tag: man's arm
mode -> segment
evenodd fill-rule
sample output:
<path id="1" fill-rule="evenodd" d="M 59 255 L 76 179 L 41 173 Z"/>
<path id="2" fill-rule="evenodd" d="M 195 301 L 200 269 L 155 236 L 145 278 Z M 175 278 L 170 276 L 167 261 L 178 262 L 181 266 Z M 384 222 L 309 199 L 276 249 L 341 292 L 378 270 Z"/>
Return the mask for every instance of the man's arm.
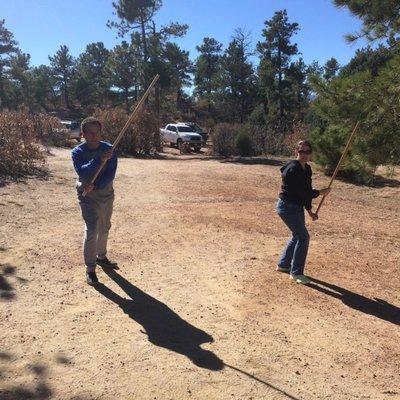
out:
<path id="1" fill-rule="evenodd" d="M 73 151 L 72 154 L 72 158 L 74 167 L 77 173 L 80 178 L 86 178 L 95 173 L 101 164 L 101 160 L 100 157 L 92 159 L 88 162 L 84 162 L 81 151 Z"/>

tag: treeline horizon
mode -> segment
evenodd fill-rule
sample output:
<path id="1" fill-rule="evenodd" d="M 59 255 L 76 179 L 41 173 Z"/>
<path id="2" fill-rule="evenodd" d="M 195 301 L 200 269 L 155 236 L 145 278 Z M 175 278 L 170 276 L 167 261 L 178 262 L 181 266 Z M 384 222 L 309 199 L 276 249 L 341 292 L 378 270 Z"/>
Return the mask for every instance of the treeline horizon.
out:
<path id="1" fill-rule="evenodd" d="M 260 154 L 268 152 L 282 152 L 288 139 L 307 138 L 313 142 L 318 154 L 316 160 L 330 172 L 340 156 L 341 148 L 349 132 L 357 121 L 361 122 L 360 132 L 345 165 L 345 171 L 363 182 L 370 180 L 377 165 L 386 164 L 396 165 L 400 163 L 400 106 L 398 102 L 400 87 L 400 6 L 396 0 L 332 0 L 337 7 L 345 7 L 363 22 L 360 32 L 347 36 L 350 42 L 362 37 L 379 45 L 373 47 L 369 45 L 356 51 L 351 61 L 342 67 L 333 56 L 323 65 L 314 62 L 307 66 L 294 39 L 301 27 L 289 17 L 285 9 L 276 11 L 273 16 L 265 21 L 260 40 L 252 49 L 247 32 L 239 29 L 234 32 L 231 40 L 225 48 L 216 38 L 206 37 L 197 45 L 198 57 L 192 62 L 189 57 L 189 52 L 179 47 L 174 39 L 184 36 L 189 28 L 187 24 L 175 22 L 165 26 L 158 26 L 154 18 L 162 4 L 162 0 L 118 0 L 113 3 L 115 18 L 107 23 L 108 27 L 115 30 L 123 41 L 111 49 L 107 49 L 102 42 L 90 43 L 78 57 L 72 57 L 67 46 L 63 44 L 55 54 L 49 56 L 50 65 L 30 66 L 30 56 L 20 50 L 12 34 L 0 19 L 0 109 L 26 109 L 32 112 L 44 111 L 79 117 L 94 113 L 98 109 L 123 106 L 127 112 L 155 75 L 160 74 L 160 80 L 149 104 L 160 124 L 174 120 L 195 120 L 210 128 L 224 122 L 224 128 L 214 130 L 220 132 L 219 143 L 223 152 L 234 153 L 236 137 L 240 134 L 248 154 Z M 194 88 L 191 94 L 186 91 L 188 87 Z M 258 63 L 251 62 L 253 57 L 257 57 Z"/>
<path id="2" fill-rule="evenodd" d="M 278 84 L 280 117 L 284 112 L 284 102 L 289 103 L 288 99 L 283 99 L 283 85 L 296 85 L 291 107 L 300 110 L 303 102 L 307 102 L 310 88 L 306 86 L 309 73 L 319 73 L 329 80 L 339 71 L 339 64 L 333 57 L 322 67 L 316 61 L 306 66 L 296 46 L 291 41 L 300 28 L 297 23 L 290 23 L 286 10 L 277 11 L 271 20 L 266 20 L 263 35 L 266 41 L 259 41 L 256 46 L 251 47 L 249 34 L 240 28 L 232 32 L 232 41 L 225 47 L 214 38 L 206 36 L 196 48 L 198 56 L 193 62 L 189 56 L 189 52 L 180 48 L 172 39 L 184 36 L 189 28 L 186 24 L 173 23 L 157 28 L 152 18 L 162 5 L 161 1 L 150 1 L 148 7 L 139 7 L 139 2 L 131 1 L 136 7 L 136 15 L 122 2 L 113 4 L 120 21 L 108 21 L 108 28 L 115 29 L 123 40 L 111 49 L 106 48 L 103 42 L 94 42 L 87 45 L 85 51 L 74 57 L 70 54 L 68 45 L 62 44 L 56 53 L 48 56 L 50 63 L 30 67 L 30 55 L 21 51 L 11 32 L 6 27 L 5 21 L 0 21 L 0 30 L 3 40 L 0 94 L 1 108 L 15 109 L 24 106 L 32 110 L 63 110 L 88 112 L 94 106 L 122 104 L 128 109 L 149 81 L 152 72 L 161 74 L 159 91 L 156 95 L 156 111 L 175 114 L 190 112 L 197 107 L 200 115 L 204 114 L 226 122 L 244 122 L 257 102 L 264 104 L 264 109 L 268 107 L 260 92 L 262 81 L 261 74 L 268 72 L 263 64 L 268 52 L 282 51 L 272 45 L 272 36 L 284 31 L 284 40 L 281 59 L 277 59 L 276 67 L 281 77 Z M 221 108 L 226 110 L 227 102 L 230 112 L 226 116 L 212 110 L 216 102 L 224 103 Z M 284 74 L 288 79 L 283 82 Z"/>

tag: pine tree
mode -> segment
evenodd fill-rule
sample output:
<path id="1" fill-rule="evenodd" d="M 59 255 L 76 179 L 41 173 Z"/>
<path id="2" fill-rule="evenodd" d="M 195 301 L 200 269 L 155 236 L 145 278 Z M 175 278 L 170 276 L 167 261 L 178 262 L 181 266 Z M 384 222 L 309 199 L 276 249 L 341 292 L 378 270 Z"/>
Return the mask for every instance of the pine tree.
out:
<path id="1" fill-rule="evenodd" d="M 163 57 L 166 61 L 168 66 L 168 73 L 170 76 L 171 83 L 170 85 L 176 93 L 176 103 L 178 110 L 182 104 L 183 92 L 183 88 L 189 86 L 191 82 L 190 74 L 193 69 L 193 65 L 189 58 L 189 52 L 184 50 L 180 49 L 178 45 L 174 43 L 168 42 L 164 48 Z"/>
<path id="2" fill-rule="evenodd" d="M 109 51 L 102 42 L 98 42 L 87 45 L 85 52 L 80 55 L 76 64 L 76 95 L 81 104 L 88 105 L 102 105 L 106 103 L 109 87 L 109 80 L 107 74 L 107 64 L 109 55 Z"/>
<path id="3" fill-rule="evenodd" d="M 328 80 L 328 81 L 335 77 L 338 72 L 340 68 L 340 66 L 338 62 L 335 58 L 331 58 L 325 63 L 324 68 L 324 73 L 323 75 L 324 79 Z"/>
<path id="4" fill-rule="evenodd" d="M 265 21 L 265 27 L 262 34 L 265 40 L 257 43 L 257 50 L 260 55 L 259 77 L 267 99 L 273 100 L 276 96 L 278 103 L 278 112 L 280 123 L 282 124 L 285 114 L 284 83 L 285 76 L 290 64 L 291 57 L 298 54 L 297 44 L 291 44 L 291 38 L 299 29 L 297 23 L 289 23 L 286 9 L 275 13 L 272 19 Z M 277 93 L 272 93 L 277 89 Z"/>
<path id="5" fill-rule="evenodd" d="M 221 79 L 222 89 L 224 93 L 224 97 L 228 99 L 230 119 L 234 121 L 243 122 L 249 111 L 250 106 L 252 102 L 251 97 L 254 92 L 254 73 L 252 64 L 248 60 L 249 51 L 248 36 L 242 30 L 237 30 L 235 35 L 225 51 L 221 61 Z"/>
<path id="6" fill-rule="evenodd" d="M 149 83 L 157 72 L 160 76 L 159 82 L 155 89 L 155 106 L 157 114 L 159 114 L 160 108 L 160 86 L 168 87 L 169 81 L 162 58 L 164 47 L 170 37 L 181 37 L 185 35 L 188 28 L 186 24 L 173 23 L 157 28 L 154 19 L 155 15 L 162 5 L 162 0 L 120 0 L 112 3 L 119 21 L 118 22 L 112 21 L 107 22 L 109 27 L 118 29 L 118 33 L 121 37 L 131 32 L 132 43 L 136 52 L 142 56 L 140 67 L 141 72 L 141 85 L 144 89 Z"/>
<path id="7" fill-rule="evenodd" d="M 7 105 L 6 93 L 7 79 L 6 75 L 10 64 L 10 57 L 17 52 L 18 48 L 17 46 L 18 44 L 14 39 L 13 35 L 5 26 L 5 19 L 0 20 L 0 109 Z"/>
<path id="8" fill-rule="evenodd" d="M 55 76 L 57 86 L 62 93 L 64 98 L 66 107 L 71 110 L 70 89 L 71 85 L 73 76 L 75 72 L 75 62 L 73 58 L 69 53 L 69 49 L 66 45 L 62 45 L 53 57 L 49 56 L 49 58 L 54 76 Z"/>
<path id="9" fill-rule="evenodd" d="M 221 65 L 221 56 L 222 44 L 213 38 L 205 37 L 202 44 L 200 46 L 196 46 L 196 50 L 200 53 L 195 62 L 194 82 L 195 84 L 195 93 L 200 99 L 204 97 L 207 101 L 209 113 L 211 111 L 212 95 L 216 90 L 217 86 L 217 80 Z"/>
<path id="10" fill-rule="evenodd" d="M 110 53 L 107 66 L 109 73 L 110 85 L 120 89 L 127 110 L 129 113 L 130 107 L 129 99 L 133 96 L 135 100 L 137 96 L 137 90 L 139 75 L 138 77 L 139 71 L 137 67 L 138 62 L 138 58 L 135 54 L 133 48 L 125 40 L 119 45 L 115 46 Z"/>

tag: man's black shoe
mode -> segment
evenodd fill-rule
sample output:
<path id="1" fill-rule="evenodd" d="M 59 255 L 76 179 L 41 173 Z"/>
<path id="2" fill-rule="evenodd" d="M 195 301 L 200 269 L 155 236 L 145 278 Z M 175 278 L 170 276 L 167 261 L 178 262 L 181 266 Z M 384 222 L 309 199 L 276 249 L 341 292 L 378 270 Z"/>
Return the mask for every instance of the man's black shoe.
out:
<path id="1" fill-rule="evenodd" d="M 97 276 L 95 272 L 94 271 L 92 272 L 86 272 L 86 280 L 89 285 L 94 285 L 98 283 L 99 282 Z"/>
<path id="2" fill-rule="evenodd" d="M 101 259 L 99 258 L 97 258 L 96 261 L 97 265 L 98 265 L 105 268 L 119 269 L 117 263 L 110 260 L 106 257 Z"/>

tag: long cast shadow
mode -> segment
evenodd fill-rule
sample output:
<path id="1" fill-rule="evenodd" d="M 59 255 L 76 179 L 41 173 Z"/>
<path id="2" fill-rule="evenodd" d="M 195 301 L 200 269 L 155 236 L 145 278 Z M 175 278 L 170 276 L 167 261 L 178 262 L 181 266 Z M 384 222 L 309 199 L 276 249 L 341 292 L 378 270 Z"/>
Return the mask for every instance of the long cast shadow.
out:
<path id="1" fill-rule="evenodd" d="M 343 303 L 352 308 L 362 312 L 392 323 L 396 325 L 400 325 L 400 308 L 387 302 L 384 300 L 377 298 L 371 299 L 338 286 L 319 280 L 315 278 L 311 278 L 313 283 L 309 284 L 308 286 L 323 293 L 342 300 Z"/>
<path id="2" fill-rule="evenodd" d="M 197 366 L 211 370 L 222 370 L 224 366 L 223 361 L 212 352 L 201 348 L 201 344 L 214 342 L 212 336 L 200 329 L 188 323 L 166 305 L 133 285 L 114 270 L 108 270 L 104 269 L 105 273 L 131 298 L 129 299 L 123 298 L 108 287 L 102 284 L 95 285 L 95 289 L 104 296 L 115 303 L 131 318 L 138 323 L 143 326 L 150 342 L 155 345 L 165 348 L 188 357 Z"/>
<path id="3" fill-rule="evenodd" d="M 283 390 L 237 367 L 225 363 L 212 352 L 203 349 L 199 346 L 204 343 L 209 343 L 213 342 L 212 336 L 188 323 L 166 305 L 133 285 L 127 280 L 114 270 L 102 269 L 131 299 L 123 298 L 108 287 L 101 283 L 93 287 L 101 294 L 116 304 L 131 318 L 138 323 L 143 326 L 150 342 L 155 345 L 162 347 L 186 356 L 196 365 L 200 367 L 215 371 L 222 370 L 225 366 L 234 370 L 278 392 L 292 400 L 300 400 Z"/>

